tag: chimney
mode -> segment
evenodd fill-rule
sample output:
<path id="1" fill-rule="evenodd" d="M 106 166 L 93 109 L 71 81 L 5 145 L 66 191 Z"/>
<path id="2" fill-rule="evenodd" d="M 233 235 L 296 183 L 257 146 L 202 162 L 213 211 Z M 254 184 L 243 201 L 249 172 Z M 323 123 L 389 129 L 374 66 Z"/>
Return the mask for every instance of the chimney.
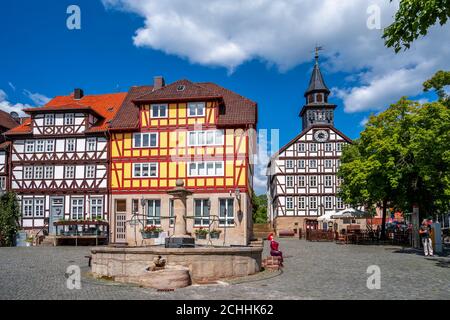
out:
<path id="1" fill-rule="evenodd" d="M 160 89 L 165 86 L 165 81 L 163 77 L 164 76 L 155 76 L 154 79 L 154 84 L 153 91 Z"/>
<path id="2" fill-rule="evenodd" d="M 79 88 L 75 88 L 74 91 L 74 99 L 76 100 L 80 100 L 84 95 L 84 94 L 83 90 Z"/>

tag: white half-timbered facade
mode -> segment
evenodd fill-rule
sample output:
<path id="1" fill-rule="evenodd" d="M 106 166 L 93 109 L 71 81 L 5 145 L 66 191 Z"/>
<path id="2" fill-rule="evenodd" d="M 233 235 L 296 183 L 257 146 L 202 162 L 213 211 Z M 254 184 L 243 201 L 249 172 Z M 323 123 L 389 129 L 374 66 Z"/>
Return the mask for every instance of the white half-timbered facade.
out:
<path id="1" fill-rule="evenodd" d="M 0 109 L 0 194 L 6 192 L 9 188 L 9 154 L 10 142 L 6 141 L 4 133 L 18 126 L 20 122 L 20 118 L 16 112 L 8 113 Z"/>
<path id="2" fill-rule="evenodd" d="M 332 211 L 338 211 L 344 209 L 345 205 L 337 195 L 340 182 L 336 175 L 340 165 L 340 158 L 344 145 L 352 141 L 334 127 L 334 111 L 336 105 L 328 103 L 328 96 L 330 92 L 323 81 L 316 57 L 316 62 L 308 89 L 305 93 L 306 103 L 300 113 L 303 129 L 301 133 L 282 148 L 272 157 L 268 165 L 268 183 L 267 187 L 268 205 L 268 214 L 277 231 L 303 229 L 317 226 L 317 224 L 305 225 L 305 221 L 313 221 L 319 216 Z"/>
<path id="3" fill-rule="evenodd" d="M 6 133 L 11 145 L 11 190 L 17 193 L 22 209 L 22 228 L 29 229 L 47 228 L 51 235 L 54 231 L 53 222 L 63 219 L 108 219 L 109 199 L 108 174 L 109 170 L 108 135 L 107 127 L 110 120 L 116 113 L 126 94 L 114 94 L 90 96 L 85 96 L 78 88 L 72 96 L 56 97 L 43 107 L 24 110 L 32 116 L 22 125 Z"/>

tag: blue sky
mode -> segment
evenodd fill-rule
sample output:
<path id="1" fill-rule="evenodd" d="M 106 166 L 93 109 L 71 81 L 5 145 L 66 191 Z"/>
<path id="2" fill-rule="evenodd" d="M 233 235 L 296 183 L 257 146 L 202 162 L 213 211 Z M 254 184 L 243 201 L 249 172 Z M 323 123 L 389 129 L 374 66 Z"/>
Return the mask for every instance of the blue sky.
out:
<path id="1" fill-rule="evenodd" d="M 126 91 L 133 85 L 151 84 L 155 75 L 163 75 L 168 83 L 185 77 L 193 81 L 212 81 L 237 92 L 257 102 L 259 107 L 259 129 L 280 129 L 280 145 L 284 144 L 301 131 L 301 124 L 298 114 L 304 102 L 303 94 L 307 86 L 313 63 L 313 48 L 316 43 L 323 45 L 322 73 L 328 86 L 334 93 L 332 99 L 337 105 L 335 126 L 351 138 L 357 138 L 363 127 L 361 123 L 369 114 L 378 112 L 405 95 L 418 99 L 434 100 L 434 94 L 422 95 L 420 84 L 440 68 L 449 67 L 448 57 L 449 47 L 442 39 L 448 39 L 449 29 L 433 30 L 428 38 L 421 40 L 408 52 L 396 56 L 382 45 L 381 30 L 371 31 L 365 26 L 367 4 L 359 8 L 344 0 L 336 8 L 336 2 L 325 0 L 320 4 L 316 1 L 260 1 L 261 6 L 248 6 L 251 1 L 231 7 L 222 0 L 212 0 L 202 7 L 205 2 L 173 0 L 163 1 L 110 0 L 42 1 L 1 1 L 0 10 L 0 108 L 7 110 L 44 102 L 49 97 L 70 93 L 76 87 L 84 88 L 86 94 Z M 68 30 L 66 26 L 67 6 L 77 4 L 81 10 L 81 30 Z M 390 23 L 395 7 L 390 7 L 383 1 L 370 1 L 380 5 L 383 26 Z M 307 9 L 314 5 L 335 24 L 323 23 L 319 17 L 310 17 Z M 434 52 L 441 50 L 442 54 L 429 54 L 430 43 L 438 45 Z M 298 18 L 286 17 L 287 12 L 298 10 Z M 273 13 L 262 21 L 258 18 L 268 10 Z M 430 62 L 424 65 L 425 56 Z M 302 21 L 309 21 L 306 27 Z"/>

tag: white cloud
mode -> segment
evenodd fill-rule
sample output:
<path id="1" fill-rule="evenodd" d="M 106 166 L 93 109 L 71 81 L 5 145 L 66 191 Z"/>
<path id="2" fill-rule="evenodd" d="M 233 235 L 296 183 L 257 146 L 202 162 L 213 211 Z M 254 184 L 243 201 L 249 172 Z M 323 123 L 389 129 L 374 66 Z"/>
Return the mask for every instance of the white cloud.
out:
<path id="1" fill-rule="evenodd" d="M 254 59 L 259 59 L 284 71 L 299 64 L 311 61 L 313 48 L 317 43 L 325 47 L 323 69 L 329 73 L 341 71 L 351 74 L 348 85 L 338 89 L 347 112 L 354 112 L 383 109 L 403 95 L 416 95 L 421 92 L 421 83 L 439 69 L 449 69 L 450 41 L 449 43 L 450 26 L 436 27 L 424 38 L 415 42 L 410 50 L 395 55 L 392 49 L 385 48 L 382 38 L 382 30 L 369 30 L 366 24 L 368 17 L 367 8 L 376 3 L 381 9 L 381 28 L 389 25 L 398 6 L 398 1 L 375 0 L 371 1 L 339 0 L 255 0 L 251 1 L 205 0 L 101 0 L 106 7 L 136 13 L 144 18 L 144 25 L 136 31 L 133 39 L 135 46 L 148 47 L 185 58 L 194 63 L 211 66 L 222 66 L 232 71 L 244 62 Z"/>
<path id="2" fill-rule="evenodd" d="M 0 88 L 0 110 L 4 111 L 8 113 L 12 112 L 16 112 L 21 116 L 26 116 L 26 115 L 23 111 L 23 109 L 29 108 L 33 106 L 27 104 L 17 103 L 14 104 L 8 101 L 8 97 L 6 93 L 2 90 Z"/>
<path id="3" fill-rule="evenodd" d="M 42 94 L 38 93 L 33 93 L 28 90 L 23 90 L 23 94 L 29 98 L 35 105 L 42 106 L 49 102 L 51 99 Z"/>
<path id="4" fill-rule="evenodd" d="M 361 127 L 365 127 L 365 125 L 366 125 L 368 121 L 368 117 L 364 117 L 360 122 L 359 124 Z"/>
<path id="5" fill-rule="evenodd" d="M 8 84 L 13 91 L 16 91 L 16 88 L 12 82 L 8 82 Z"/>

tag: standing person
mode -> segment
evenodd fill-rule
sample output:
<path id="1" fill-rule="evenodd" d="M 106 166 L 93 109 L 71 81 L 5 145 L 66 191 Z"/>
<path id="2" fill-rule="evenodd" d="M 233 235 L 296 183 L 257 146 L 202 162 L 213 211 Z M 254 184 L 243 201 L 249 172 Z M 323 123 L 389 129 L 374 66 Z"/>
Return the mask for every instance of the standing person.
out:
<path id="1" fill-rule="evenodd" d="M 419 230 L 419 234 L 422 240 L 423 247 L 425 256 L 433 256 L 432 239 L 431 241 L 430 232 L 430 227 L 427 220 L 423 220 L 422 224 Z"/>
<path id="2" fill-rule="evenodd" d="M 280 258 L 280 265 L 282 268 L 283 264 L 283 255 L 281 251 L 279 251 L 279 243 L 275 241 L 272 233 L 268 236 L 268 240 L 270 241 L 270 247 L 271 251 L 270 252 L 271 256 L 279 256 Z"/>

